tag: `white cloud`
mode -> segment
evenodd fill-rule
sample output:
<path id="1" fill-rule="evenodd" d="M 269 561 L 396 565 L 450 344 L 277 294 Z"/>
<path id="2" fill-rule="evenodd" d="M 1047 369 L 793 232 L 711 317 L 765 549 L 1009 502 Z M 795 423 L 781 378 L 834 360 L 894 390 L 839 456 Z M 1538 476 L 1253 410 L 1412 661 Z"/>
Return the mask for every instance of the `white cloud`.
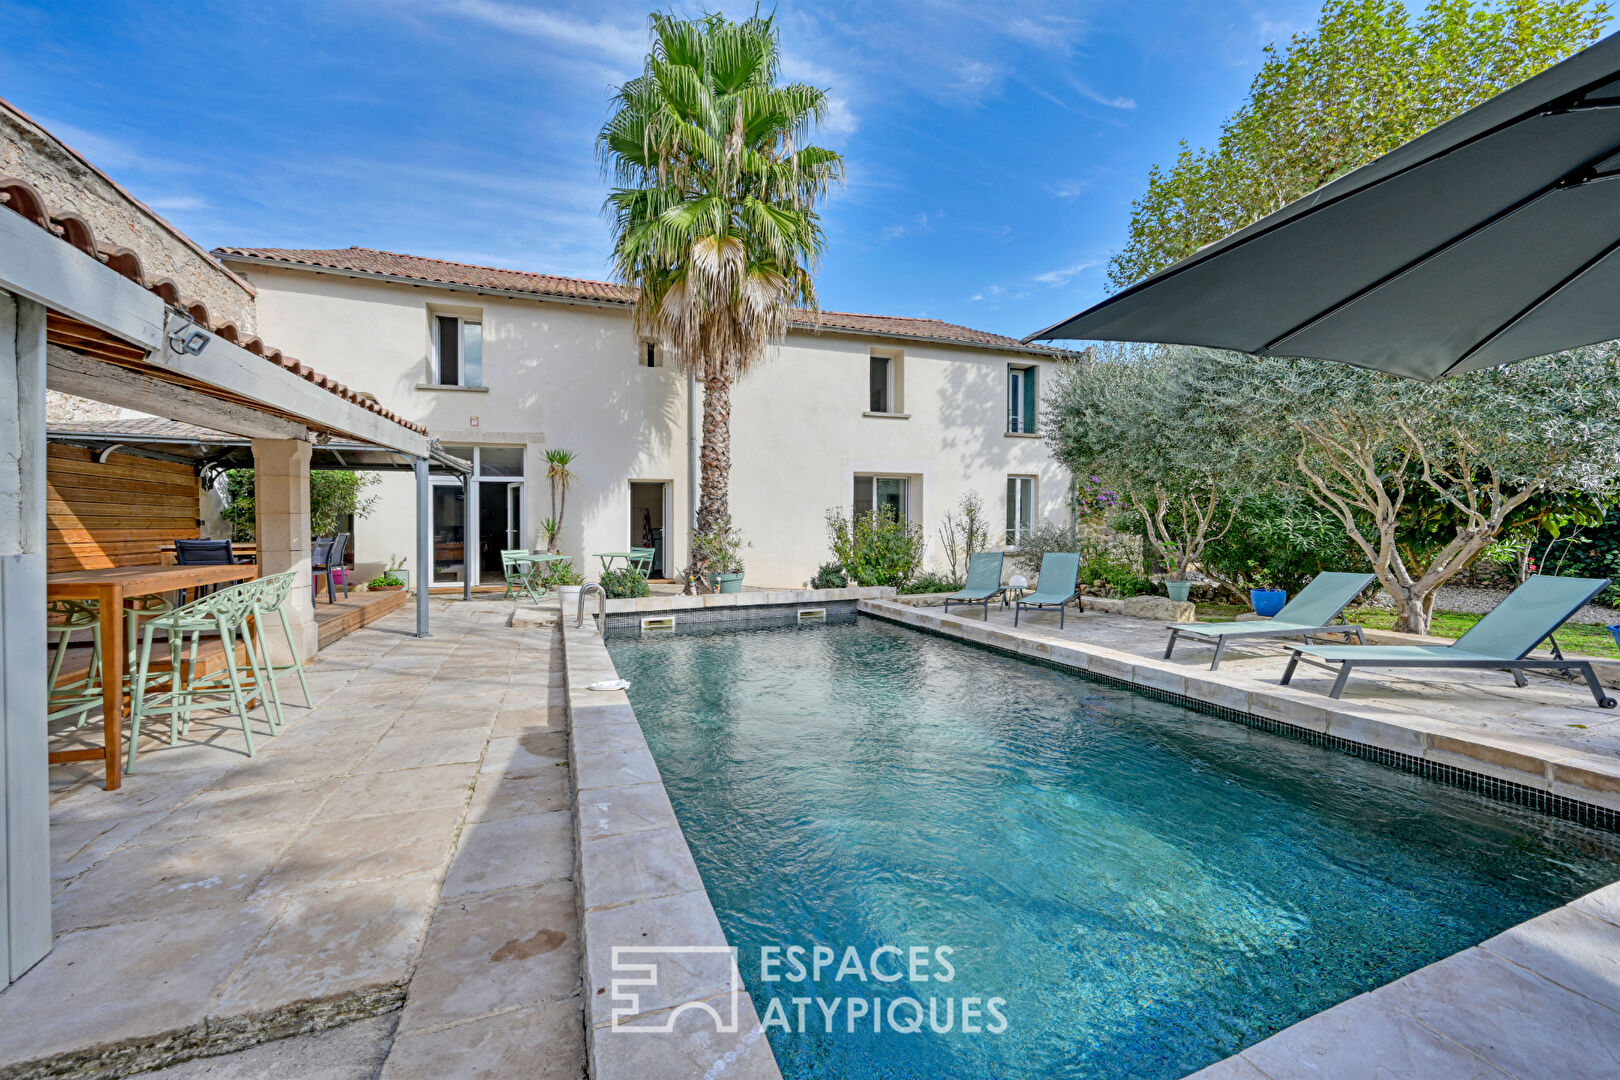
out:
<path id="1" fill-rule="evenodd" d="M 492 0 L 456 0 L 449 11 L 499 29 L 522 34 L 574 50 L 581 50 L 628 62 L 639 68 L 648 48 L 648 35 L 644 26 L 602 21 L 588 22 L 546 10 L 524 7 Z"/>
<path id="2" fill-rule="evenodd" d="M 1062 286 L 1068 283 L 1071 279 L 1087 270 L 1099 265 L 1099 260 L 1082 260 L 1073 264 L 1034 275 L 1030 279 L 1033 283 L 1050 287 Z"/>
<path id="3" fill-rule="evenodd" d="M 1092 101 L 1110 108 L 1125 110 L 1133 110 L 1138 107 L 1136 101 L 1130 97 L 1122 96 L 1109 97 L 1076 80 L 1073 86 L 1082 96 Z"/>

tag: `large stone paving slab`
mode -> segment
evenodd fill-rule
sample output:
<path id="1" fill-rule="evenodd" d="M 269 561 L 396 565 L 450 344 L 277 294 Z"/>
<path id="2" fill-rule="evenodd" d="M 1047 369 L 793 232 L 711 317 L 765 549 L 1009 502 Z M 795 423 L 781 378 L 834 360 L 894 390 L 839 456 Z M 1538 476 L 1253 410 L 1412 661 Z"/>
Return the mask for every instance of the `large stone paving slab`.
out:
<path id="1" fill-rule="evenodd" d="M 272 738 L 260 712 L 253 717 L 259 754 L 249 759 L 234 717 L 199 715 L 191 736 L 169 747 L 166 722 L 142 747 L 139 766 L 119 793 L 103 791 L 92 770 L 70 765 L 52 769 L 55 949 L 0 996 L 0 1078 L 81 1073 L 112 1077 L 173 1063 L 163 1077 L 374 1077 L 390 1052 L 389 1076 L 580 1076 L 584 1045 L 564 708 L 548 704 L 556 632 L 505 628 L 508 605 L 435 603 L 434 638 L 414 639 L 406 612 L 349 636 L 308 664 L 314 709 L 288 680 L 283 733 Z M 399 1016 L 410 1015 L 414 1037 L 401 1043 L 392 1036 Z M 442 899 L 450 874 L 454 898 Z"/>

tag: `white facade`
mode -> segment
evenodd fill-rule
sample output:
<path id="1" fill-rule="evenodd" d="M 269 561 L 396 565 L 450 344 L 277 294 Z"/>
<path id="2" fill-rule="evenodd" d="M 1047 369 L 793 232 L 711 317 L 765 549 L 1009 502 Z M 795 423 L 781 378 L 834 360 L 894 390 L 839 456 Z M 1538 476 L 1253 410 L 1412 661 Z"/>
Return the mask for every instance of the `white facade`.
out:
<path id="1" fill-rule="evenodd" d="M 486 534 L 506 527 L 504 503 L 517 511 L 509 533 L 519 547 L 542 548 L 539 522 L 551 514 L 543 451 L 562 447 L 576 452 L 560 547 L 589 578 L 599 572 L 595 554 L 637 546 L 648 517 L 664 529 L 663 567 L 670 576 L 685 564 L 690 513 L 687 378 L 668 365 L 648 368 L 625 305 L 509 295 L 238 260 L 224 260 L 256 286 L 258 323 L 264 334 L 320 371 L 374 393 L 383 405 L 424 424 L 448 447 L 522 448 L 522 477 L 503 476 L 478 484 Z M 1043 388 L 1054 362 L 1046 353 L 845 332 L 794 330 L 779 351 L 733 388 L 731 504 L 734 521 L 751 545 L 744 554 L 748 585 L 801 586 L 829 556 L 824 520 L 827 508 L 854 506 L 857 477 L 903 478 L 908 519 L 922 523 L 928 538 L 928 567 L 943 567 L 937 525 L 963 492 L 978 491 L 995 526 L 1004 520 L 1010 477 L 1033 477 L 1033 484 L 1015 485 L 1035 521 L 1067 515 L 1069 479 L 1037 433 L 1009 433 L 1009 366 L 1034 368 L 1036 385 Z M 408 477 L 384 475 L 378 508 L 355 526 L 354 553 L 361 581 L 412 546 L 412 494 Z M 435 358 L 438 316 L 454 316 L 481 325 L 481 374 L 476 387 L 439 387 Z M 893 387 L 890 413 L 871 413 L 871 357 L 890 356 Z M 485 535 L 486 553 L 509 544 Z"/>

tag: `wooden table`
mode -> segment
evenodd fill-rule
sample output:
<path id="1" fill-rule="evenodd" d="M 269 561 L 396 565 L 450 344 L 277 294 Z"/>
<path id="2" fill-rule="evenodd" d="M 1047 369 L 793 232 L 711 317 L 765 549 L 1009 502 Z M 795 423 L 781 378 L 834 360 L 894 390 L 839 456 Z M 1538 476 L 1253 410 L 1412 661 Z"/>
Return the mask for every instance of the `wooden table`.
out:
<path id="1" fill-rule="evenodd" d="M 170 592 L 206 585 L 237 582 L 258 577 L 258 568 L 253 565 L 212 565 L 158 566 L 152 565 L 62 572 L 47 576 L 47 600 L 92 599 L 98 601 L 101 641 L 104 723 L 104 751 L 90 749 L 50 752 L 48 759 L 52 764 L 105 758 L 106 790 L 117 790 L 121 785 L 123 704 L 126 651 L 123 613 L 125 597 Z"/>

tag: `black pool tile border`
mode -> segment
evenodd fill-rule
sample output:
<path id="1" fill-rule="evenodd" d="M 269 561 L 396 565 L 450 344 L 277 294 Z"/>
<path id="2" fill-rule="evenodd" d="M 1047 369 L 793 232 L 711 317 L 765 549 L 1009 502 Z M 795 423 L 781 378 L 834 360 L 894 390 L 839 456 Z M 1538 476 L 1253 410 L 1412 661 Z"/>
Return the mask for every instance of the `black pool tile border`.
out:
<path id="1" fill-rule="evenodd" d="M 861 611 L 860 615 L 916 631 L 1122 689 L 1250 727 L 1346 753 L 1379 764 L 1424 777 L 1504 803 L 1512 804 L 1585 827 L 1620 835 L 1620 811 L 1412 755 L 1373 746 L 1304 727 L 1089 670 L 1077 668 L 991 643 L 960 637 L 939 628 L 917 625 L 875 611 Z"/>

